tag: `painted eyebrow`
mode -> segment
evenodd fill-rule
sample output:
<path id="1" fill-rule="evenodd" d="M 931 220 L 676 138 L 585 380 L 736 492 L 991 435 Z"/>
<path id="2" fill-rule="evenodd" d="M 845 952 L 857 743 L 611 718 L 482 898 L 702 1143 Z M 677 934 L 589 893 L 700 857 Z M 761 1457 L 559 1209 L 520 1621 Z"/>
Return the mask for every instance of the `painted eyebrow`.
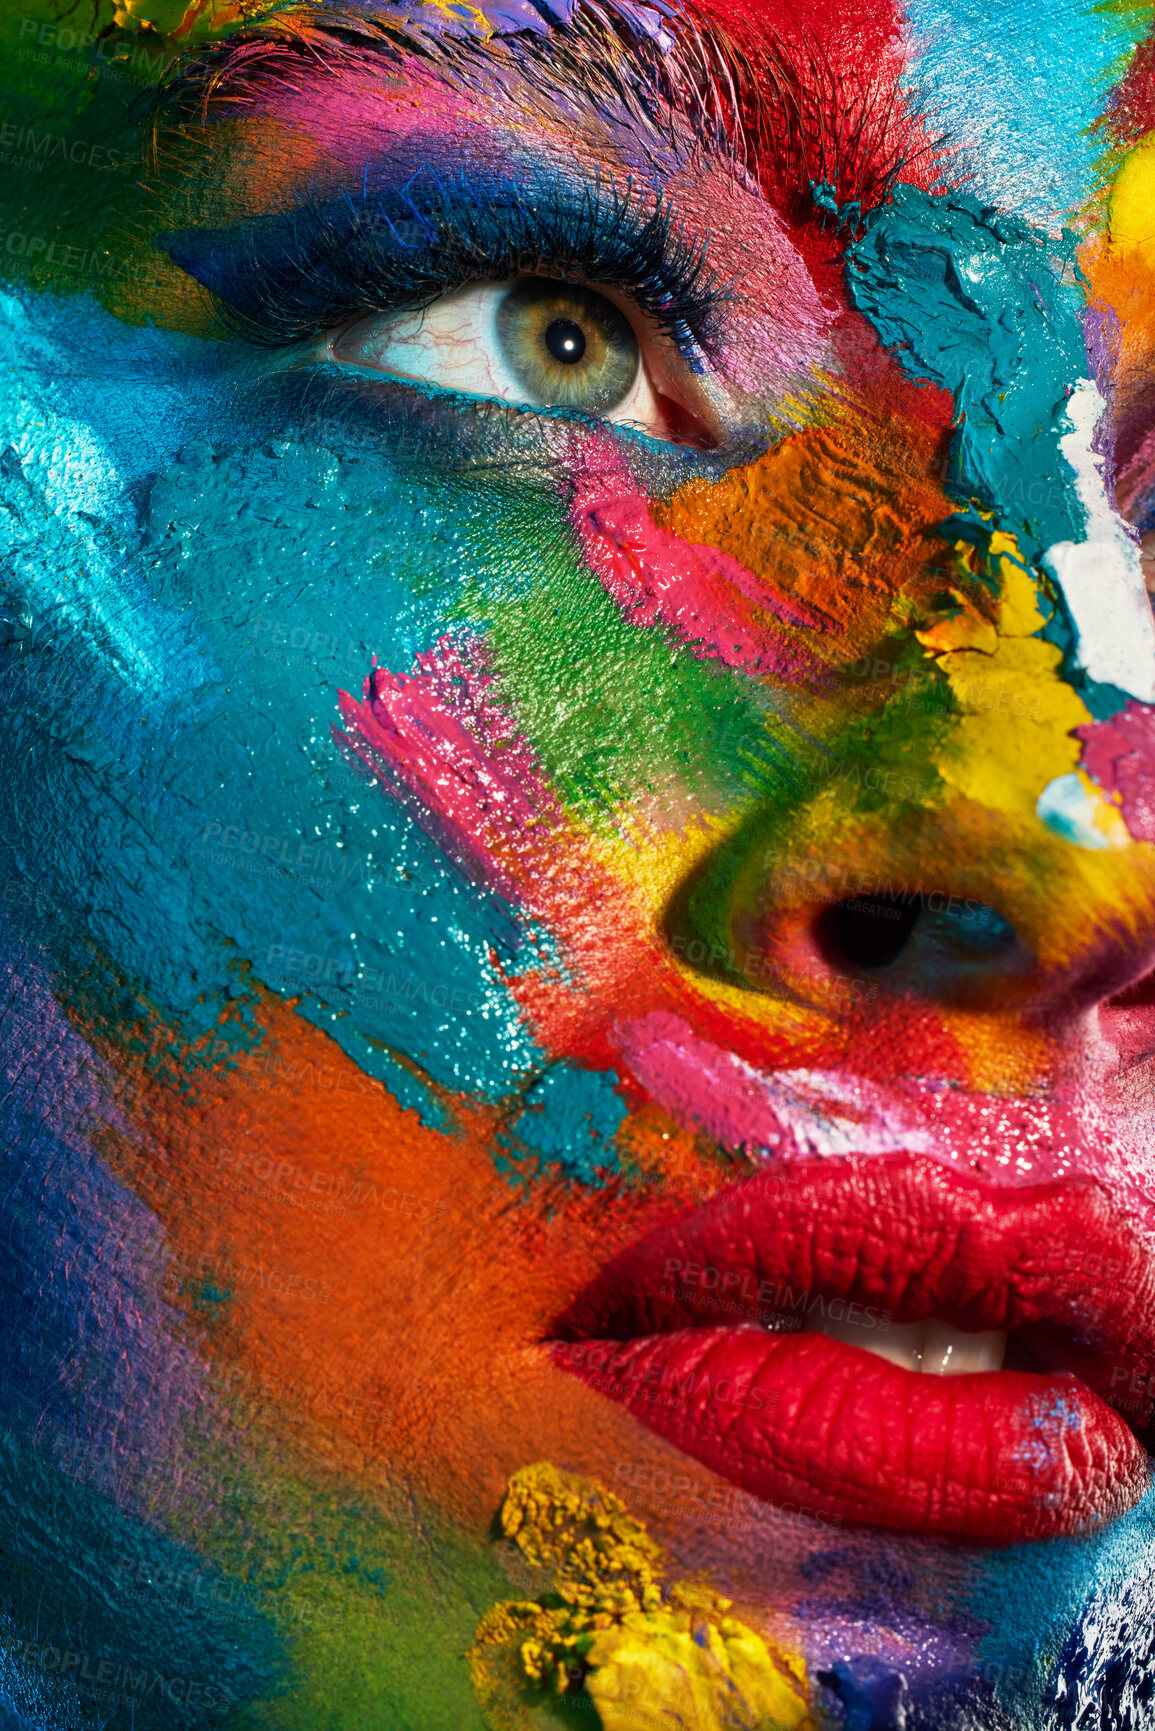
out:
<path id="1" fill-rule="evenodd" d="M 708 32 L 679 26 L 680 42 L 663 30 L 638 28 L 637 17 L 659 18 L 653 8 L 623 0 L 577 0 L 568 19 L 482 38 L 447 29 L 432 33 L 373 11 L 374 0 L 357 13 L 331 10 L 329 0 L 323 0 L 292 27 L 259 26 L 206 45 L 173 63 L 158 87 L 153 107 L 158 126 L 275 113 L 279 96 L 300 95 L 311 81 L 348 72 L 421 70 L 469 92 L 483 91 L 491 73 L 495 94 L 502 94 L 502 75 L 516 74 L 530 94 L 581 100 L 591 113 L 615 114 L 669 144 L 690 135 L 728 159 L 741 145 L 731 70 Z M 544 12 L 547 0 L 534 0 Z"/>
<path id="2" fill-rule="evenodd" d="M 719 161 L 734 163 L 759 183 L 768 201 L 791 226 L 824 228 L 831 208 L 869 210 L 884 200 L 899 177 L 926 188 L 936 180 L 944 146 L 928 138 L 921 117 L 902 90 L 903 57 L 885 35 L 865 41 L 861 57 L 801 26 L 771 30 L 758 13 L 740 41 L 708 15 L 709 0 L 685 0 L 668 32 L 638 29 L 639 12 L 657 20 L 661 14 L 626 0 L 575 0 L 568 20 L 484 38 L 423 31 L 377 14 L 372 0 L 356 13 L 322 0 L 291 28 L 264 26 L 206 46 L 175 66 L 157 90 L 156 129 L 275 115 L 279 97 L 298 98 L 311 81 L 357 71 L 421 69 L 469 93 L 514 72 L 529 94 L 572 104 L 576 92 L 591 114 L 615 115 L 638 134 L 684 151 L 689 140 Z M 534 7 L 547 12 L 547 0 L 533 0 Z"/>

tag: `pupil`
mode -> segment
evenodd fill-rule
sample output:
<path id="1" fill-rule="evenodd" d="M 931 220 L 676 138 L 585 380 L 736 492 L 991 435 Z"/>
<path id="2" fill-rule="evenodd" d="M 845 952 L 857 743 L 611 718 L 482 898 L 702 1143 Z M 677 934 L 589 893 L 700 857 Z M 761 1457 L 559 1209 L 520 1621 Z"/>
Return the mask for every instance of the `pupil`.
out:
<path id="1" fill-rule="evenodd" d="M 573 364 L 581 361 L 586 349 L 586 338 L 581 328 L 576 322 L 566 319 L 556 319 L 550 323 L 545 332 L 545 344 L 553 359 L 562 363 Z"/>

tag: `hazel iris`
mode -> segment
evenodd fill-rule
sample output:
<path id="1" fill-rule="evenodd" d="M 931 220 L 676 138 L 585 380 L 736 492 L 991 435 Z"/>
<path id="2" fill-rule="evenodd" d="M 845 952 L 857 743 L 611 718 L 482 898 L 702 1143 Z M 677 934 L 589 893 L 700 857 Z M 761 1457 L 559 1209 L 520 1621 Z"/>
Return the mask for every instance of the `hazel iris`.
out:
<path id="1" fill-rule="evenodd" d="M 627 319 L 610 300 L 585 287 L 544 279 L 522 279 L 503 297 L 496 312 L 496 334 L 505 361 L 529 401 L 539 406 L 574 408 L 601 415 L 617 407 L 633 387 L 639 368 L 639 344 Z"/>

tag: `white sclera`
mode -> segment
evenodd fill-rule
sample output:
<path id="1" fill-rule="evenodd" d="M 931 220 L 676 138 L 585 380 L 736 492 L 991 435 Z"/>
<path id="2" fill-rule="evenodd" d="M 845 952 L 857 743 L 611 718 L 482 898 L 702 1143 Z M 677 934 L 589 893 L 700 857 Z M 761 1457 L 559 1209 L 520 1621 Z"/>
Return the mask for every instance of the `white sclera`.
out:
<path id="1" fill-rule="evenodd" d="M 527 403 L 525 390 L 505 363 L 496 329 L 496 311 L 511 287 L 510 283 L 475 282 L 443 295 L 427 308 L 396 314 L 370 314 L 326 339 L 327 358 L 336 364 L 389 374 L 414 383 L 424 383 L 471 396 L 531 407 L 548 405 Z M 629 424 L 658 437 L 665 437 L 665 421 L 645 364 L 646 346 L 639 337 L 644 360 L 627 395 L 601 418 L 614 423 Z"/>

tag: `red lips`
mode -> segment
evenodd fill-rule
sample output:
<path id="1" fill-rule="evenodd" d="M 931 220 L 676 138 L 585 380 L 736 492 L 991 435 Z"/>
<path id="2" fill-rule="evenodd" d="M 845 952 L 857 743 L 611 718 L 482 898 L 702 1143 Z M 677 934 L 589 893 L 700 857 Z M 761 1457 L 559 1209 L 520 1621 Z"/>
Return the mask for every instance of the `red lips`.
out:
<path id="1" fill-rule="evenodd" d="M 1149 1483 L 1148 1454 L 1137 1437 L 1155 1420 L 1155 1260 L 1098 1186 L 1081 1179 L 1001 1192 L 951 1173 L 930 1158 L 902 1155 L 799 1163 L 764 1172 L 623 1252 L 606 1267 L 556 1324 L 556 1363 L 629 1408 L 641 1422 L 737 1485 L 770 1502 L 806 1509 L 821 1518 L 997 1544 L 1084 1532 L 1132 1507 Z M 1010 1369 L 944 1377 L 920 1374 L 821 1334 L 769 1332 L 818 1313 L 856 1319 L 865 1331 L 933 1318 L 966 1331 L 1010 1330 Z"/>

